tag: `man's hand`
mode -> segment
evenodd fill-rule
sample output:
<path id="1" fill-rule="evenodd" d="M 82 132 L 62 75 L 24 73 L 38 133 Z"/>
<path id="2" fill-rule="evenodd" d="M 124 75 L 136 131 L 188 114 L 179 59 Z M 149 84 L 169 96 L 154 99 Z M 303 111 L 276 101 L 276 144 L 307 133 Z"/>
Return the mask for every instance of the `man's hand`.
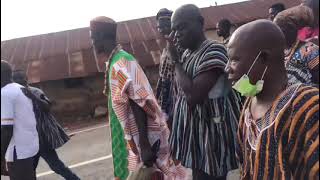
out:
<path id="1" fill-rule="evenodd" d="M 143 153 L 141 156 L 144 163 L 147 167 L 151 167 L 156 161 L 157 157 L 156 155 L 158 152 L 159 151 L 161 142 L 160 139 L 158 140 L 153 144 L 151 148 L 150 149 L 150 145 L 147 147 L 149 148 L 142 148 L 145 149 L 144 153 L 142 149 L 141 150 L 142 154 Z M 147 143 L 149 144 L 151 143 Z"/>
<path id="2" fill-rule="evenodd" d="M 152 151 L 152 148 L 150 147 L 141 147 L 141 158 L 145 166 L 150 167 L 152 167 L 154 163 L 155 163 L 157 158 L 156 153 L 157 152 Z"/>
<path id="3" fill-rule="evenodd" d="M 1 161 L 1 175 L 8 176 L 9 176 L 9 174 L 6 162 L 5 161 Z"/>
<path id="4" fill-rule="evenodd" d="M 169 52 L 169 57 L 170 57 L 169 59 L 174 63 L 179 61 L 179 54 L 177 50 L 177 46 L 176 41 L 174 37 L 175 32 L 173 30 L 168 37 L 167 40 L 167 48 Z"/>

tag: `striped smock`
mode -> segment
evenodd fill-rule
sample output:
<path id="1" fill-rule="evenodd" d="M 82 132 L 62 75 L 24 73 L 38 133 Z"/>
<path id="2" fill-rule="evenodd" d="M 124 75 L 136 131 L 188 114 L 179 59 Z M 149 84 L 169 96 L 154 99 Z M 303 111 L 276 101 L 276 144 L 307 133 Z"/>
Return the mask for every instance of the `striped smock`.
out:
<path id="1" fill-rule="evenodd" d="M 174 158 L 181 161 L 182 165 L 186 167 L 203 171 L 211 176 L 225 176 L 229 170 L 238 168 L 235 153 L 235 146 L 238 121 L 240 114 L 241 103 L 239 95 L 233 91 L 231 87 L 227 82 L 227 77 L 224 73 L 219 79 L 202 104 L 197 104 L 194 108 L 188 105 L 186 96 L 178 83 L 178 90 L 177 101 L 175 105 L 175 110 L 170 141 L 171 148 Z M 225 47 L 221 44 L 216 43 L 206 39 L 196 52 L 191 52 L 187 49 L 182 57 L 183 67 L 189 77 L 193 78 L 202 73 L 209 70 L 218 69 L 224 70 L 228 60 Z"/>
<path id="2" fill-rule="evenodd" d="M 272 106 L 262 118 L 254 120 L 249 110 L 251 102 L 251 98 L 247 99 L 239 123 L 239 128 L 238 135 L 239 145 L 237 149 L 237 154 L 239 158 L 241 166 L 241 179 L 255 180 L 274 179 L 308 179 L 310 180 L 319 179 L 319 97 L 319 89 L 313 87 L 300 84 L 296 84 L 289 87 L 277 97 Z"/>

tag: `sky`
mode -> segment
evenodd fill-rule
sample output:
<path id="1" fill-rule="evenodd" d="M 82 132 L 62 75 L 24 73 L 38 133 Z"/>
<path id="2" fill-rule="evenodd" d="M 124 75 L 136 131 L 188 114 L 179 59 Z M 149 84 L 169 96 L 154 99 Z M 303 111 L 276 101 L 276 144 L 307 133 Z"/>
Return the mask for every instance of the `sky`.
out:
<path id="1" fill-rule="evenodd" d="M 215 6 L 215 1 L 219 5 L 244 1 L 246 0 L 1 0 L 1 41 L 17 38 L 67 30 L 90 26 L 89 25 L 89 21 L 96 16 L 106 16 L 118 21 L 122 21 L 146 17 L 153 16 L 163 7 L 173 10 L 184 4 L 195 4 L 199 7 Z"/>

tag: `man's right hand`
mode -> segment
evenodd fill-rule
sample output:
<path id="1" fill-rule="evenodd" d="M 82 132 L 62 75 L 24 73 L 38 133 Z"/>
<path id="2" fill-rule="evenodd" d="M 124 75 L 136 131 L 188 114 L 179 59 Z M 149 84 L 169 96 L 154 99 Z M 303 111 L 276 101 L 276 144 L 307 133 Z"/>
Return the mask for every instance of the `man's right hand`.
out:
<path id="1" fill-rule="evenodd" d="M 153 152 L 151 147 L 141 147 L 141 158 L 145 166 L 150 167 L 152 167 L 154 163 L 155 163 L 157 158 L 156 156 L 156 152 Z"/>
<path id="2" fill-rule="evenodd" d="M 167 41 L 168 43 L 167 42 L 167 47 L 169 52 L 170 60 L 174 62 L 173 63 L 177 61 L 179 61 L 179 54 L 177 50 L 177 44 L 174 36 L 175 32 L 173 30 L 168 37 Z"/>
<path id="3" fill-rule="evenodd" d="M 1 161 L 1 175 L 8 176 L 9 176 L 9 174 L 6 163 L 5 161 Z"/>

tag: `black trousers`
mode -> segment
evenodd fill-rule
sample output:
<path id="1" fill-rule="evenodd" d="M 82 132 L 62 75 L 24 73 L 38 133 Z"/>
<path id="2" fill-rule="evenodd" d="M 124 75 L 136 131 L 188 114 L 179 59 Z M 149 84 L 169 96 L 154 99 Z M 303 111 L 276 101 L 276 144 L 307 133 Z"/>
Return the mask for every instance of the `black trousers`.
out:
<path id="1" fill-rule="evenodd" d="M 226 176 L 220 177 L 211 176 L 204 172 L 205 171 L 197 170 L 192 170 L 193 176 L 193 180 L 226 180 Z"/>
<path id="2" fill-rule="evenodd" d="M 38 154 L 34 159 L 34 169 L 36 169 L 39 161 L 40 156 L 44 159 L 52 170 L 63 177 L 67 180 L 80 180 L 80 178 L 75 175 L 59 158 L 57 153 L 55 149 L 40 148 L 40 150 Z"/>
<path id="3" fill-rule="evenodd" d="M 14 161 L 12 162 L 7 162 L 9 174 L 10 180 L 36 180 L 36 175 L 35 170 L 33 167 L 34 159 L 33 157 L 25 159 L 17 159 L 17 156 L 15 148 L 14 151 Z"/>

